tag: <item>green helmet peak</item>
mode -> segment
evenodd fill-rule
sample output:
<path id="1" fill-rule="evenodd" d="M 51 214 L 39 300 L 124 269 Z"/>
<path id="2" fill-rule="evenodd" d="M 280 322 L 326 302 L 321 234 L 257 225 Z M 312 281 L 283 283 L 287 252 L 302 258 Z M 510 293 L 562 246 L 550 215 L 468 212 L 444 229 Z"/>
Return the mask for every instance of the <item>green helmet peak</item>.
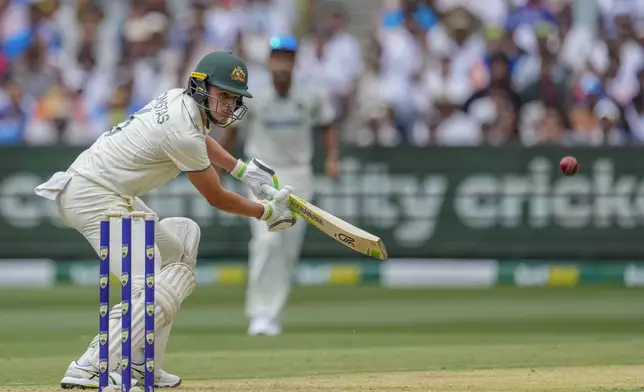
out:
<path id="1" fill-rule="evenodd" d="M 210 53 L 203 57 L 191 74 L 187 91 L 191 95 L 198 105 L 204 109 L 210 122 L 224 128 L 243 117 L 247 110 L 242 98 L 253 98 L 248 91 L 248 68 L 242 59 L 231 52 L 219 51 Z M 216 111 L 219 105 L 223 104 L 222 100 L 208 94 L 208 84 L 231 94 L 239 95 L 236 106 L 228 118 L 218 121 L 213 116 L 213 112 L 221 115 L 222 111 Z M 211 108 L 208 101 L 209 96 L 217 101 L 217 107 Z"/>

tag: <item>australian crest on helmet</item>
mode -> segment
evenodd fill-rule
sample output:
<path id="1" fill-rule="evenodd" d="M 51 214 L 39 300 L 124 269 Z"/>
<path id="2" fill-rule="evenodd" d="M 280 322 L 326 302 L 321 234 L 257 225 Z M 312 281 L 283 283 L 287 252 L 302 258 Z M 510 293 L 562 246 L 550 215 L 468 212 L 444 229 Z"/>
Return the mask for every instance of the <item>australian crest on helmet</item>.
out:
<path id="1" fill-rule="evenodd" d="M 235 67 L 232 72 L 231 74 L 231 78 L 232 80 L 237 81 L 244 83 L 246 82 L 246 74 L 244 70 L 240 67 Z"/>

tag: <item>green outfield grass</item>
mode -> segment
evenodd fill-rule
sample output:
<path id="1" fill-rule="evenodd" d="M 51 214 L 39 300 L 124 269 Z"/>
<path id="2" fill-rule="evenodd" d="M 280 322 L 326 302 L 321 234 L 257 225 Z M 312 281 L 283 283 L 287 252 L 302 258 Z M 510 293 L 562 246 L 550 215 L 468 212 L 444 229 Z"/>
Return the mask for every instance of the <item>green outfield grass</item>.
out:
<path id="1" fill-rule="evenodd" d="M 246 337 L 242 288 L 201 287 L 186 301 L 174 328 L 165 368 L 184 377 L 186 391 L 466 391 L 482 392 L 519 391 L 624 392 L 644 391 L 644 290 L 612 288 L 529 289 L 499 288 L 488 290 L 390 290 L 373 286 L 296 288 L 287 311 L 284 335 L 276 338 Z M 54 390 L 69 362 L 78 357 L 97 330 L 98 323 L 97 288 L 62 287 L 35 291 L 0 290 L 0 391 Z"/>

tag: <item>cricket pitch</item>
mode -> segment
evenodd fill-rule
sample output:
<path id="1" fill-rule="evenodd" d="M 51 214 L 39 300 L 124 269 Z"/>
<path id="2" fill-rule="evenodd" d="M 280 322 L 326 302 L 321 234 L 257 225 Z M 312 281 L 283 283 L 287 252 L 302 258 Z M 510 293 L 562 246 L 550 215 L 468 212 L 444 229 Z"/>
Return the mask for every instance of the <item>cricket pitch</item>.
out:
<path id="1" fill-rule="evenodd" d="M 184 392 L 236 392 L 240 391 L 289 392 L 360 392 L 364 391 L 375 392 L 394 391 L 417 392 L 610 392 L 637 392 L 644 391 L 644 365 L 627 366 L 564 367 L 550 368 L 528 368 L 457 371 L 402 372 L 344 375 L 327 375 L 274 379 L 210 380 L 205 380 L 188 382 L 179 389 Z M 0 388 L 0 392 L 38 392 L 51 391 L 51 388 L 21 387 L 17 386 Z"/>

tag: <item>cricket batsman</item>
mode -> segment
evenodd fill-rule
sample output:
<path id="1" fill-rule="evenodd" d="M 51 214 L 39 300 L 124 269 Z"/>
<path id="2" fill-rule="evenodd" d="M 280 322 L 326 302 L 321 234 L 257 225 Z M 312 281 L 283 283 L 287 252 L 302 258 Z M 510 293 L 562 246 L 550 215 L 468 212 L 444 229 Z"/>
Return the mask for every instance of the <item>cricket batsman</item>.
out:
<path id="1" fill-rule="evenodd" d="M 331 101 L 323 90 L 313 84 L 296 81 L 294 75 L 297 47 L 297 40 L 290 36 L 277 36 L 270 39 L 270 54 L 268 65 L 272 83 L 259 90 L 242 123 L 247 133 L 244 149 L 247 156 L 253 156 L 263 160 L 279 171 L 280 179 L 296 188 L 299 196 L 311 201 L 314 193 L 314 178 L 312 166 L 314 135 L 314 130 L 319 128 L 323 130 L 326 150 L 326 173 L 334 178 L 339 172 L 338 138 L 334 124 L 335 116 Z M 281 316 L 291 288 L 291 276 L 295 265 L 298 261 L 305 235 L 306 222 L 301 218 L 291 230 L 280 232 L 267 232 L 258 222 L 250 221 L 252 237 L 249 246 L 249 273 L 247 286 L 246 313 L 250 320 L 248 331 L 250 335 L 274 336 L 281 333 Z M 237 130 L 232 127 L 224 144 L 229 150 L 235 147 Z M 255 199 L 255 195 L 250 195 L 251 199 Z"/>
<path id="2" fill-rule="evenodd" d="M 283 187 L 271 201 L 262 190 L 262 185 L 277 186 L 277 177 L 268 165 L 255 159 L 247 163 L 235 158 L 207 134 L 212 126 L 227 127 L 244 116 L 247 110 L 244 98 L 253 98 L 248 89 L 248 71 L 244 62 L 234 54 L 226 52 L 213 52 L 203 58 L 192 73 L 186 89 L 172 89 L 159 96 L 131 117 L 100 136 L 94 144 L 79 155 L 66 172 L 57 172 L 46 182 L 35 189 L 36 194 L 56 202 L 61 219 L 84 236 L 98 254 L 100 217 L 109 211 L 125 212 L 138 211 L 152 212 L 139 197 L 168 182 L 183 173 L 212 206 L 229 213 L 255 218 L 265 231 L 278 232 L 294 226 L 295 220 L 287 205 L 291 187 Z M 165 350 L 173 323 L 181 304 L 195 289 L 195 268 L 201 228 L 189 218 L 166 218 L 156 223 L 155 244 L 157 257 L 156 298 L 155 383 L 157 387 L 177 387 L 182 379 L 161 369 Z M 132 258 L 132 306 L 142 311 L 132 311 L 132 386 L 142 384 L 144 373 L 144 295 L 144 257 Z M 97 335 L 79 359 L 71 362 L 60 383 L 62 388 L 97 388 L 99 379 L 98 340 Z M 109 341 L 110 385 L 121 385 L 119 372 L 121 336 L 120 326 L 121 309 L 120 304 L 111 309 Z M 220 167 L 248 185 L 256 201 L 251 201 L 222 187 L 218 172 L 212 165 Z M 120 252 L 109 252 L 118 257 L 110 260 L 111 271 L 120 271 Z"/>

